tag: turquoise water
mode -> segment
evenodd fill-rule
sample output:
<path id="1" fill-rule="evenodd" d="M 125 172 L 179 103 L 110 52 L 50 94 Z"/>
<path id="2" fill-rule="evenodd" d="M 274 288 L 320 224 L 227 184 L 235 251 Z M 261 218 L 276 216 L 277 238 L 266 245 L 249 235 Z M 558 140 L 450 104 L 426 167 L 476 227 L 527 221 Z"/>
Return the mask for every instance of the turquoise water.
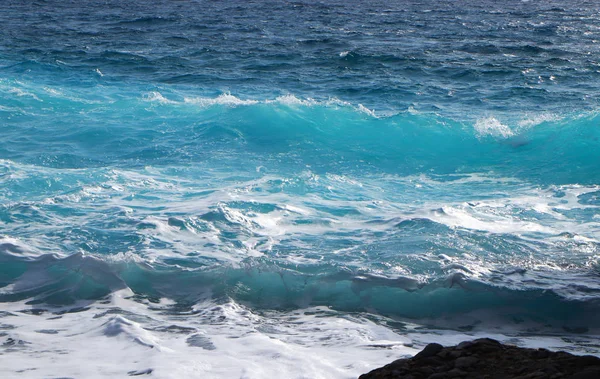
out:
<path id="1" fill-rule="evenodd" d="M 342 2 L 112 2 L 4 2 L 0 14 L 0 303 L 5 309 L 0 336 L 37 346 L 27 328 L 37 322 L 22 315 L 39 314 L 51 327 L 55 315 L 76 314 L 87 340 L 95 318 L 108 319 L 103 335 L 109 337 L 128 329 L 136 342 L 177 336 L 222 358 L 223 323 L 240 336 L 256 333 L 317 351 L 327 344 L 322 337 L 292 343 L 279 328 L 290 327 L 292 336 L 312 335 L 282 319 L 325 313 L 335 339 L 340 338 L 336 324 L 346 319 L 370 328 L 368 341 L 399 339 L 416 325 L 426 333 L 502 332 L 506 338 L 547 335 L 563 337 L 571 349 L 595 353 L 598 346 L 577 339 L 595 335 L 600 307 L 600 135 L 598 111 L 600 90 L 600 8 L 593 2 L 479 1 L 346 4 Z M 290 373 L 265 361 L 266 371 L 245 373 L 251 377 Z M 325 377 L 356 375 L 369 366 L 356 366 L 341 373 L 328 372 Z M 36 348 L 16 350 L 26 367 Z M 205 317 L 196 325 L 186 324 L 208 310 L 226 315 Z M 349 356 L 360 356 L 365 342 L 339 342 L 357 347 Z M 45 374 L 78 376 L 71 366 Z M 249 314 L 262 318 L 250 327 L 238 318 Z M 170 377 L 158 368 L 162 357 L 149 364 L 158 376 Z M 205 367 L 199 372 L 225 377 L 233 375 Z M 106 303 L 125 292 L 129 303 Z M 311 376 L 327 371 L 318 366 Z"/>

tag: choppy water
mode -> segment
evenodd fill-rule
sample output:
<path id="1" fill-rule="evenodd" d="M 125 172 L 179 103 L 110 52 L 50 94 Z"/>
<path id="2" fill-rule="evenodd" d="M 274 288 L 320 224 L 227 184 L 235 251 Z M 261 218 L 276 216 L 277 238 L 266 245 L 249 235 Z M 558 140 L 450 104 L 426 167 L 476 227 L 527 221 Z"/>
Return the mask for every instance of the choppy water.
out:
<path id="1" fill-rule="evenodd" d="M 526 346 L 543 346 L 597 354 L 600 304 L 600 7 L 596 2 L 500 1 L 295 2 L 183 1 L 4 1 L 0 6 L 0 370 L 7 377 L 115 377 L 148 373 L 156 377 L 352 377 L 436 341 L 455 342 L 483 334 Z"/>

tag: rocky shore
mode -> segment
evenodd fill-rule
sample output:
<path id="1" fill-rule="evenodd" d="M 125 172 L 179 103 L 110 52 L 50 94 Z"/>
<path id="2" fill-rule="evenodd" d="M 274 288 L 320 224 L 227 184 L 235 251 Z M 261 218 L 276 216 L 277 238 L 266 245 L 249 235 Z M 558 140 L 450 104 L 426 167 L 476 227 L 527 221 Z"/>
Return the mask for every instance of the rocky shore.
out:
<path id="1" fill-rule="evenodd" d="M 374 370 L 366 374 L 361 375 L 359 379 L 447 379 L 451 378 L 484 379 L 557 379 L 561 378 L 578 379 L 600 379 L 600 358 L 592 356 L 578 356 L 563 352 L 554 352 L 544 349 L 536 349 L 524 348 L 503 344 L 495 340 L 486 338 L 463 342 L 455 346 L 447 347 L 434 343 L 428 345 L 419 353 L 411 358 L 397 360 L 383 367 Z"/>

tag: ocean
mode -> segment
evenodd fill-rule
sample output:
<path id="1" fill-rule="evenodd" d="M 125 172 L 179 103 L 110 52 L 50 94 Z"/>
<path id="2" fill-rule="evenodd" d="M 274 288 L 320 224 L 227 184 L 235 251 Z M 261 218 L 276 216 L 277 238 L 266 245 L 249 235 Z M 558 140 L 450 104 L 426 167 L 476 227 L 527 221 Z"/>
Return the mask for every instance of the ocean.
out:
<path id="1" fill-rule="evenodd" d="M 113 378 L 146 375 L 159 378 L 352 378 L 401 357 L 413 355 L 429 342 L 449 344 L 484 336 L 520 346 L 560 349 L 579 354 L 600 355 L 600 5 L 597 1 L 480 0 L 296 1 L 184 0 L 3 0 L 0 4 L 0 376 L 7 378 Z"/>

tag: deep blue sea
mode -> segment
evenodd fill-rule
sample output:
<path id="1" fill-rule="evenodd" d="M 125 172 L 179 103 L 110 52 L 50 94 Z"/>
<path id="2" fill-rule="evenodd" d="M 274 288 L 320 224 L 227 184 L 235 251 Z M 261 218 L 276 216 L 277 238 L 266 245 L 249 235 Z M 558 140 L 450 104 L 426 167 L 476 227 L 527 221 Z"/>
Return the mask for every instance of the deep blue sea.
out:
<path id="1" fill-rule="evenodd" d="M 600 355 L 600 3 L 596 1 L 512 0 L 265 1 L 217 0 L 1 0 L 0 5 L 0 376 L 32 378 L 113 378 L 143 375 L 159 378 L 351 378 L 400 357 L 416 353 L 428 342 L 452 343 L 485 335 L 510 343 Z"/>

